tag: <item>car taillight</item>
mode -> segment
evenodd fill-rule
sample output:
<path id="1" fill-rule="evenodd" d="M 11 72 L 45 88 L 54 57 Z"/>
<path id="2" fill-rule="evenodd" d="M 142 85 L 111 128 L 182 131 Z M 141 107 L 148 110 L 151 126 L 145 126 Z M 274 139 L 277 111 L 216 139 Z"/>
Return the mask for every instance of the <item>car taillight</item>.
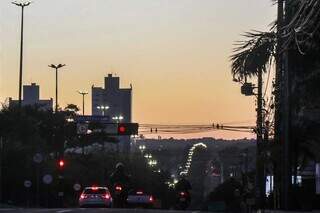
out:
<path id="1" fill-rule="evenodd" d="M 115 189 L 117 191 L 122 191 L 122 187 L 120 186 L 116 186 Z"/>
<path id="2" fill-rule="evenodd" d="M 83 194 L 81 194 L 80 197 L 80 199 L 83 199 L 87 197 Z"/>
<path id="3" fill-rule="evenodd" d="M 149 201 L 151 202 L 155 201 L 154 200 L 153 196 L 150 196 Z"/>
<path id="4" fill-rule="evenodd" d="M 108 194 L 103 195 L 103 198 L 108 199 L 110 199 L 111 195 L 110 197 L 110 194 L 106 193 Z"/>
<path id="5" fill-rule="evenodd" d="M 181 197 L 182 196 L 185 196 L 187 194 L 184 192 L 180 192 Z"/>

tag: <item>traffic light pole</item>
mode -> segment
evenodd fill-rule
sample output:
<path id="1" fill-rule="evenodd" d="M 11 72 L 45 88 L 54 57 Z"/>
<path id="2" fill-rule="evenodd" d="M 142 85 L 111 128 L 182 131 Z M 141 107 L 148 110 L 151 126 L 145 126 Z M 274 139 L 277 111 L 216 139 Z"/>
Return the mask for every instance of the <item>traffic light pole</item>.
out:
<path id="1" fill-rule="evenodd" d="M 64 162 L 64 161 L 60 156 L 58 163 L 58 199 L 59 205 L 62 209 L 64 206 L 64 165 L 65 167 Z"/>

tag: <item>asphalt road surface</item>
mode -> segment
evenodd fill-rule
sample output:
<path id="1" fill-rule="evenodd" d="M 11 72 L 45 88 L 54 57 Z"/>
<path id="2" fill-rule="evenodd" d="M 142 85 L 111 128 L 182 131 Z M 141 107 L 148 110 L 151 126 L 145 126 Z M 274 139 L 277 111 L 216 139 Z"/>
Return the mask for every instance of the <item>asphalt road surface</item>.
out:
<path id="1" fill-rule="evenodd" d="M 113 213 L 111 212 L 120 213 L 184 213 L 182 212 L 189 213 L 198 213 L 201 211 L 184 211 L 164 210 L 154 210 L 134 209 L 115 209 L 95 208 L 84 208 L 64 209 L 30 209 L 16 208 L 1 209 L 0 207 L 0 213 L 51 213 L 74 213 L 78 212 L 83 213 Z"/>

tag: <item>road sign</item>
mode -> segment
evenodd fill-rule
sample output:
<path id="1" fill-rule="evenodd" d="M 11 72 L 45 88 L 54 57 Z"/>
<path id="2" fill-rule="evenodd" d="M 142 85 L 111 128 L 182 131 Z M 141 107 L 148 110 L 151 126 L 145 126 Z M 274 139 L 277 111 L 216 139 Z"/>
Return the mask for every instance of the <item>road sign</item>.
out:
<path id="1" fill-rule="evenodd" d="M 80 191 L 81 187 L 81 185 L 77 183 L 73 185 L 73 189 L 76 191 Z"/>
<path id="2" fill-rule="evenodd" d="M 87 134 L 88 128 L 88 124 L 86 123 L 78 123 L 77 126 L 77 134 L 81 134 L 82 135 Z"/>
<path id="3" fill-rule="evenodd" d="M 91 122 L 108 123 L 111 121 L 109 116 L 85 116 L 81 115 L 83 116 L 77 116 L 75 119 L 76 122 L 78 123 Z"/>
<path id="4" fill-rule="evenodd" d="M 44 181 L 42 182 L 48 185 L 52 183 L 53 179 L 52 175 L 48 174 L 46 174 L 47 175 L 44 175 L 42 180 Z"/>
<path id="5" fill-rule="evenodd" d="M 24 185 L 26 188 L 30 188 L 32 186 L 32 182 L 30 180 L 26 180 L 24 181 Z"/>
<path id="6" fill-rule="evenodd" d="M 38 153 L 36 153 L 33 157 L 33 161 L 36 163 L 41 163 L 43 161 L 43 157 L 42 154 Z"/>

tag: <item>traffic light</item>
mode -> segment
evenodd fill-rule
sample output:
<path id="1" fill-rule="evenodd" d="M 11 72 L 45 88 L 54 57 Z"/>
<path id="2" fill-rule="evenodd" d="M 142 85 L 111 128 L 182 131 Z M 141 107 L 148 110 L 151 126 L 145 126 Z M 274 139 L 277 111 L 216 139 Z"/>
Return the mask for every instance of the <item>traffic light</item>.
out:
<path id="1" fill-rule="evenodd" d="M 65 165 L 65 163 L 63 159 L 61 159 L 58 161 L 58 165 L 59 169 L 63 169 Z"/>
<path id="2" fill-rule="evenodd" d="M 138 129 L 139 125 L 136 123 L 119 123 L 118 126 L 118 135 L 137 135 L 138 133 Z"/>
<path id="3" fill-rule="evenodd" d="M 244 83 L 241 87 L 241 93 L 246 96 L 250 96 L 254 95 L 254 90 L 253 92 L 254 88 L 254 85 L 251 83 L 246 83 L 248 82 Z"/>

